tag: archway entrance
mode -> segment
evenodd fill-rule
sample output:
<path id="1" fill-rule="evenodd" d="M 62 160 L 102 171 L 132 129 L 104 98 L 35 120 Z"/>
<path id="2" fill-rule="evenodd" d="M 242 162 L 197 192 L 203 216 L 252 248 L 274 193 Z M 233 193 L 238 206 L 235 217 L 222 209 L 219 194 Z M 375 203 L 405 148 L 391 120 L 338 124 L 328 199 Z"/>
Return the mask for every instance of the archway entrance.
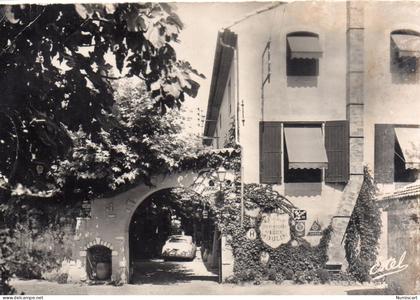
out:
<path id="1" fill-rule="evenodd" d="M 190 281 L 219 281 L 219 268 L 221 255 L 220 246 L 220 237 L 214 222 L 214 213 L 208 200 L 190 190 L 181 188 L 172 188 L 157 191 L 145 199 L 137 208 L 132 216 L 129 228 L 130 283 L 141 284 L 145 283 L 152 284 L 166 284 Z"/>

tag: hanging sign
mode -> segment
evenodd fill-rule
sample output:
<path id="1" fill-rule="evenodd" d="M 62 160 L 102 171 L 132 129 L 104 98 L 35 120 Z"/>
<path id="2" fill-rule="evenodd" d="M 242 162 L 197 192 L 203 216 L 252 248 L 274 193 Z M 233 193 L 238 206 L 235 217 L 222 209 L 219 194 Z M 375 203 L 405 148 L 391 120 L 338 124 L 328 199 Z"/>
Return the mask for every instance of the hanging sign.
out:
<path id="1" fill-rule="evenodd" d="M 277 248 L 282 244 L 287 243 L 290 239 L 289 215 L 284 213 L 264 213 L 261 220 L 260 231 L 261 239 L 264 243 L 272 248 Z"/>
<path id="2" fill-rule="evenodd" d="M 253 228 L 252 228 L 248 230 L 246 234 L 246 237 L 250 240 L 255 240 L 257 237 L 257 233 L 255 229 Z"/>
<path id="3" fill-rule="evenodd" d="M 311 236 L 322 236 L 322 229 L 320 224 L 318 220 L 314 221 L 310 228 L 308 234 L 306 235 Z"/>

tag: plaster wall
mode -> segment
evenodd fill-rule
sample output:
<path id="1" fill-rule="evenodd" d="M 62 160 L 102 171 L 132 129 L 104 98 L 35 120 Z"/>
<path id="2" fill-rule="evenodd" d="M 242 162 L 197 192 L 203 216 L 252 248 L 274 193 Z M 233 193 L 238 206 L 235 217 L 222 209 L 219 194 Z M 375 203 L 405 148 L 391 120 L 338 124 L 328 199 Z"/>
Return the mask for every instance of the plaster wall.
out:
<path id="1" fill-rule="evenodd" d="M 244 110 L 239 109 L 239 118 L 245 117 L 245 124 L 239 123 L 239 134 L 242 147 L 243 178 L 245 183 L 259 183 L 259 121 L 299 121 L 318 122 L 346 119 L 346 3 L 293 2 L 253 17 L 231 28 L 238 36 L 237 62 L 239 66 L 238 80 L 231 80 L 231 86 L 239 91 L 237 101 L 244 104 Z M 336 213 L 343 194 L 344 184 L 330 185 L 323 183 L 285 183 L 273 187 L 301 209 L 308 210 L 308 219 L 305 224 L 307 232 L 314 221 L 318 221 L 324 229 Z M 308 31 L 318 34 L 323 54 L 319 61 L 319 76 L 299 78 L 286 75 L 286 51 L 287 47 L 286 34 L 298 31 Z M 268 41 L 270 41 L 271 67 L 271 82 L 266 84 L 262 96 L 262 56 Z M 220 113 L 223 124 L 228 114 L 226 90 Z M 315 245 L 319 242 L 320 236 L 304 236 Z M 230 74 L 233 79 L 237 69 L 232 65 Z"/>
<path id="2" fill-rule="evenodd" d="M 420 75 L 413 81 L 402 82 L 391 73 L 390 58 L 391 33 L 395 30 L 412 30 L 420 33 L 420 3 L 415 1 L 385 2 L 365 2 L 365 46 L 364 50 L 365 62 L 364 90 L 365 96 L 365 107 L 364 122 L 365 142 L 364 153 L 365 161 L 373 171 L 374 167 L 374 125 L 378 123 L 397 124 L 420 124 Z"/>

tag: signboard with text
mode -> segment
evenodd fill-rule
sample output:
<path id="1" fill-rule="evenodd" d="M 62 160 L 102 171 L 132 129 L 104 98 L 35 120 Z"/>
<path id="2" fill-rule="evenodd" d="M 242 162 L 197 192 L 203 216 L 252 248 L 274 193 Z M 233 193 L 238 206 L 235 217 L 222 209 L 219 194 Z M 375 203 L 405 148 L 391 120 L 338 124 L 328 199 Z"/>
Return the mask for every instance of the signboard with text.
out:
<path id="1" fill-rule="evenodd" d="M 261 239 L 264 243 L 272 248 L 277 248 L 282 244 L 287 243 L 290 239 L 289 215 L 284 213 L 263 213 L 261 223 L 259 228 L 260 230 L 260 235 Z"/>

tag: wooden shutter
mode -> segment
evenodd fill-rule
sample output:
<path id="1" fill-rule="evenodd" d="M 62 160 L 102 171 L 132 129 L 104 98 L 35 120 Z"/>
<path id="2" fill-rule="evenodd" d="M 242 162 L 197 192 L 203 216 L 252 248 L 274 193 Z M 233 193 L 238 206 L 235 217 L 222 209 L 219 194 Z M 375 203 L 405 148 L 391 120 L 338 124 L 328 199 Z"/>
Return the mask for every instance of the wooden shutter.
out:
<path id="1" fill-rule="evenodd" d="M 349 125 L 348 121 L 330 121 L 325 123 L 325 146 L 328 159 L 328 169 L 326 169 L 325 182 L 330 183 L 346 183 L 349 179 Z"/>
<path id="2" fill-rule="evenodd" d="M 281 182 L 281 123 L 275 122 L 261 122 L 260 125 L 260 183 L 278 184 L 282 183 Z"/>
<path id="3" fill-rule="evenodd" d="M 394 183 L 394 159 L 395 137 L 394 125 L 390 124 L 375 124 L 375 134 L 374 157 L 374 178 L 376 183 Z"/>

